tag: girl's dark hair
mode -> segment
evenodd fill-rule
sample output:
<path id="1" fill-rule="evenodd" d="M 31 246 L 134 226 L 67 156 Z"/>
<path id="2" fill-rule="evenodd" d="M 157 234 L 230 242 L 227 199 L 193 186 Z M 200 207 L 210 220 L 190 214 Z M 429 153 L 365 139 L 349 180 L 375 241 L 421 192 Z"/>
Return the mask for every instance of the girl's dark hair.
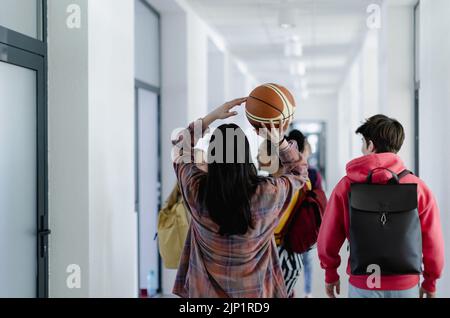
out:
<path id="1" fill-rule="evenodd" d="M 215 130 L 211 138 L 208 153 L 208 172 L 206 176 L 202 181 L 200 193 L 200 199 L 207 210 L 210 217 L 219 227 L 219 231 L 220 235 L 242 235 L 247 233 L 248 229 L 253 227 L 251 208 L 251 200 L 256 190 L 259 180 L 256 167 L 252 162 L 249 142 L 241 128 L 234 124 L 227 124 L 219 127 Z"/>
<path id="2" fill-rule="evenodd" d="M 306 140 L 306 138 L 303 133 L 298 130 L 292 130 L 287 138 L 288 141 L 295 140 L 297 143 L 298 149 L 302 154 L 305 148 Z"/>

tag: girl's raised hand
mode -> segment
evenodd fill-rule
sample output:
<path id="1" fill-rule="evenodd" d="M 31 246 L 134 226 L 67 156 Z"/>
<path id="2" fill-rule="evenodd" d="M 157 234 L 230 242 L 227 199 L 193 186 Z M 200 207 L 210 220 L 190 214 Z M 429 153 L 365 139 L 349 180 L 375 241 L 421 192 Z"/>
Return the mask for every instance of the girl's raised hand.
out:
<path id="1" fill-rule="evenodd" d="M 208 127 L 210 124 L 217 120 L 224 119 L 226 119 L 237 115 L 238 113 L 236 111 L 232 111 L 233 108 L 242 104 L 247 101 L 247 97 L 243 98 L 238 98 L 224 104 L 213 111 L 203 118 L 203 122 L 204 128 Z"/>
<path id="2" fill-rule="evenodd" d="M 217 119 L 226 119 L 230 117 L 236 116 L 238 113 L 235 111 L 230 111 L 237 106 L 241 105 L 242 103 L 246 102 L 247 98 L 238 98 L 240 99 L 235 99 L 231 101 L 224 104 L 213 111 L 214 117 Z"/>

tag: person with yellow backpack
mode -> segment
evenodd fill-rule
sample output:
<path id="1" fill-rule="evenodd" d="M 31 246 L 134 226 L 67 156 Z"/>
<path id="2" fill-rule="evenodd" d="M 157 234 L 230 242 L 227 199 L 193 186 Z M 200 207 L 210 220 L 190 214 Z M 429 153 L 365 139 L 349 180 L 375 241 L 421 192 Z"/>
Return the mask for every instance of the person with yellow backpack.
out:
<path id="1" fill-rule="evenodd" d="M 182 251 L 184 247 L 190 223 L 189 216 L 186 210 L 178 184 L 176 184 L 163 207 L 159 212 L 158 221 L 158 237 L 159 251 L 165 268 L 170 269 L 178 269 Z"/>
<path id="2" fill-rule="evenodd" d="M 190 215 L 187 211 L 179 186 L 178 182 L 174 187 L 172 191 L 158 215 L 158 237 L 159 251 L 165 268 L 170 269 L 178 269 L 179 264 L 189 228 L 190 220 Z M 198 166 L 201 170 L 206 171 L 207 167 L 205 163 L 205 155 L 203 151 L 199 149 L 195 149 L 196 162 L 199 162 Z"/>

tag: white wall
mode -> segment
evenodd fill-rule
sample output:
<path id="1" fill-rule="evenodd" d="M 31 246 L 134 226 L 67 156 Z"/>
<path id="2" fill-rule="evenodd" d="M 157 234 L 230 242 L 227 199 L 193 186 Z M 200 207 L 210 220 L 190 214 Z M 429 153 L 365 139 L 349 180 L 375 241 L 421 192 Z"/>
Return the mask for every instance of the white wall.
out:
<path id="1" fill-rule="evenodd" d="M 50 297 L 134 297 L 137 293 L 136 216 L 134 212 L 134 92 L 134 2 L 117 0 L 78 1 L 50 0 L 48 4 L 49 58 L 49 185 L 50 208 L 49 216 L 52 233 L 50 237 Z M 81 29 L 66 29 L 66 9 L 69 4 L 79 4 L 81 8 Z M 81 289 L 69 289 L 66 284 L 66 267 L 74 263 L 81 267 Z M 115 18 L 120 16 L 120 24 Z"/>
<path id="2" fill-rule="evenodd" d="M 363 111 L 364 107 L 360 89 L 365 81 L 365 77 L 361 73 L 361 57 L 357 56 L 354 62 L 350 66 L 348 73 L 342 85 L 338 94 L 336 133 L 338 137 L 336 141 L 337 145 L 336 159 L 338 163 L 338 171 L 337 182 L 341 178 L 346 175 L 346 165 L 349 161 L 362 155 L 360 150 L 361 148 L 361 139 L 354 133 L 363 120 Z"/>
<path id="3" fill-rule="evenodd" d="M 191 12 L 187 12 L 187 31 L 188 75 L 187 83 L 188 85 L 188 110 L 189 108 L 188 120 L 194 120 L 204 116 L 208 109 L 207 100 L 208 102 L 208 95 L 207 91 L 208 87 L 207 81 L 208 75 L 208 46 L 207 29 L 205 23 L 194 14 Z"/>
<path id="4" fill-rule="evenodd" d="M 396 6 L 393 0 L 383 7 L 383 15 L 380 45 L 380 87 L 381 91 L 380 112 L 386 115 L 395 118 L 401 122 L 405 129 L 406 138 L 403 146 L 399 154 L 402 158 L 409 169 L 414 170 L 414 143 L 415 139 L 414 120 L 414 15 L 413 6 Z"/>
<path id="5" fill-rule="evenodd" d="M 449 193 L 450 167 L 449 163 L 450 153 L 449 147 L 450 133 L 448 129 L 450 117 L 450 64 L 449 60 L 450 52 L 450 41 L 446 40 L 450 29 L 450 21 L 448 17 L 450 10 L 450 1 L 444 0 L 421 0 L 420 44 L 420 71 L 421 75 L 420 104 L 420 126 L 419 130 L 420 138 L 420 174 L 436 196 L 441 212 L 442 224 L 446 246 L 446 264 L 443 277 L 438 282 L 438 297 L 450 297 L 450 267 L 449 263 L 450 249 L 450 234 L 448 230 L 450 226 L 450 218 L 449 214 L 450 206 Z"/>
<path id="6" fill-rule="evenodd" d="M 90 280 L 90 297 L 133 297 L 137 295 L 137 216 L 134 210 L 135 191 L 134 170 L 134 1 L 112 0 L 89 1 L 89 120 L 89 217 L 90 234 L 89 238 Z"/>
<path id="7" fill-rule="evenodd" d="M 361 73 L 363 80 L 361 84 L 361 98 L 363 107 L 362 112 L 363 118 L 368 118 L 380 112 L 380 107 L 379 72 L 380 74 L 378 61 L 379 57 L 379 37 L 380 39 L 379 31 L 375 29 L 376 30 L 369 30 L 361 50 Z"/>
<path id="8" fill-rule="evenodd" d="M 382 9 L 382 22 L 381 29 L 368 30 L 359 50 L 350 66 L 339 91 L 338 116 L 338 123 L 339 144 L 338 157 L 341 173 L 345 173 L 345 164 L 350 160 L 361 155 L 361 140 L 354 132 L 361 123 L 369 117 L 380 113 L 395 118 L 401 122 L 405 129 L 406 138 L 403 146 L 399 154 L 410 169 L 414 169 L 415 165 L 414 160 L 415 139 L 414 118 L 414 18 L 412 4 L 400 5 L 393 1 L 386 1 Z"/>
<path id="9" fill-rule="evenodd" d="M 49 281 L 50 297 L 84 297 L 89 295 L 89 198 L 88 115 L 88 29 L 84 19 L 87 15 L 87 0 L 49 0 L 48 5 L 48 107 L 49 153 L 48 160 L 49 188 L 49 226 L 52 232 L 49 238 Z M 82 29 L 69 29 L 65 27 L 66 11 L 67 6 L 73 3 L 81 6 Z M 66 268 L 73 263 L 81 266 L 81 289 L 69 289 L 66 284 L 67 273 Z"/>
<path id="10" fill-rule="evenodd" d="M 208 42 L 208 81 L 207 85 L 208 105 L 208 110 L 212 110 L 219 105 L 225 101 L 226 88 L 225 84 L 226 74 L 226 59 L 225 52 L 221 51 L 215 44 L 214 42 L 209 39 Z"/>

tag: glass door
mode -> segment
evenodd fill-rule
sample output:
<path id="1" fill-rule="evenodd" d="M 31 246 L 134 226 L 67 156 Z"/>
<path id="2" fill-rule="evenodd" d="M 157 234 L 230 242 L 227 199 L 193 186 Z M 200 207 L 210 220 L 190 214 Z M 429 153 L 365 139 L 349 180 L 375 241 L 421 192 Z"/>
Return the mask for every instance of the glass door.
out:
<path id="1" fill-rule="evenodd" d="M 36 153 L 36 72 L 22 67 L 0 62 L 0 176 L 0 254 L 2 258 L 0 265 L 0 297 L 36 297 L 36 279 L 37 275 L 36 242 L 37 225 L 36 220 L 37 192 Z"/>
<path id="2" fill-rule="evenodd" d="M 47 240 L 46 193 L 46 123 L 44 58 L 0 43 L 0 203 L 0 255 L 2 255 L 0 263 L 0 297 L 45 297 L 47 293 Z"/>
<path id="3" fill-rule="evenodd" d="M 137 142 L 137 200 L 139 247 L 139 287 L 141 295 L 145 295 L 147 287 L 147 276 L 151 275 L 155 285 L 159 285 L 158 281 L 160 276 L 158 247 L 156 239 L 158 210 L 160 206 L 159 146 L 159 137 L 158 110 L 159 99 L 157 93 L 141 88 L 137 88 L 137 134 L 136 138 Z"/>
<path id="4" fill-rule="evenodd" d="M 161 262 L 156 238 L 158 213 L 161 201 L 160 186 L 161 179 L 160 154 L 160 88 L 161 84 L 160 69 L 161 62 L 160 41 L 160 15 L 144 0 L 135 0 L 135 67 L 136 131 L 136 209 L 138 216 L 138 292 L 140 297 L 147 297 L 147 277 L 151 278 L 152 292 L 160 293 L 162 277 Z"/>

